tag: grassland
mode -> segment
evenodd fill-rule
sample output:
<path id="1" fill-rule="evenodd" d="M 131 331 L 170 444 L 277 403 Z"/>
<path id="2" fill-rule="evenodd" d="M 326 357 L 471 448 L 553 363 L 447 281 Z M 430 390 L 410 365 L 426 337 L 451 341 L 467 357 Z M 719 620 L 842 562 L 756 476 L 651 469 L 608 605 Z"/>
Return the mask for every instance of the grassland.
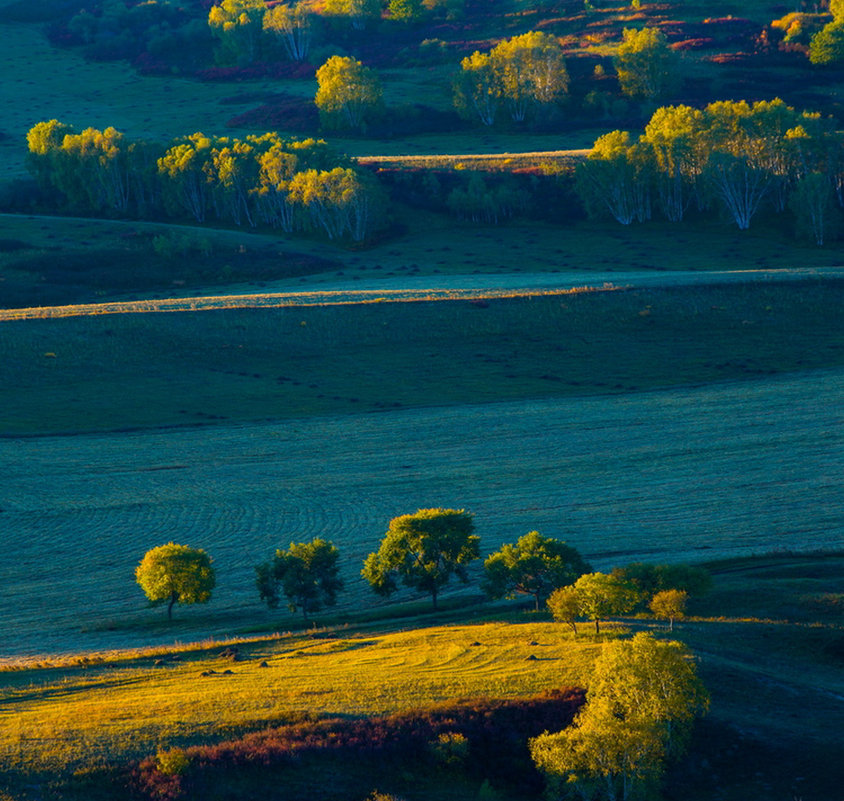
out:
<path id="1" fill-rule="evenodd" d="M 447 700 L 485 695 L 497 698 L 519 698 L 566 685 L 588 686 L 591 664 L 601 645 L 584 627 L 577 639 L 544 617 L 501 608 L 463 607 L 442 610 L 440 615 L 465 621 L 440 625 L 416 618 L 409 629 L 397 631 L 389 621 L 324 629 L 136 652 L 119 651 L 45 663 L 23 661 L 0 675 L 0 692 L 6 711 L 0 735 L 4 782 L 17 787 L 51 781 L 55 792 L 80 778 L 169 747 L 236 737 L 242 732 L 296 720 L 302 714 L 357 716 L 395 712 Z M 840 620 L 843 556 L 782 554 L 709 563 L 716 581 L 712 593 L 695 601 L 694 616 L 673 634 L 693 647 L 714 700 L 711 713 L 697 735 L 696 758 L 683 764 L 682 774 L 669 777 L 669 797 L 706 798 L 778 797 L 774 787 L 805 792 L 807 798 L 834 799 L 840 771 L 832 760 L 841 749 L 837 737 L 844 715 L 840 669 L 844 633 Z M 661 632 L 652 622 L 639 619 L 629 624 Z M 403 794 L 417 798 L 405 774 Z M 623 630 L 610 627 L 604 637 L 617 637 Z M 777 621 L 757 616 L 771 612 L 779 615 Z M 387 767 L 380 780 L 395 780 Z"/>

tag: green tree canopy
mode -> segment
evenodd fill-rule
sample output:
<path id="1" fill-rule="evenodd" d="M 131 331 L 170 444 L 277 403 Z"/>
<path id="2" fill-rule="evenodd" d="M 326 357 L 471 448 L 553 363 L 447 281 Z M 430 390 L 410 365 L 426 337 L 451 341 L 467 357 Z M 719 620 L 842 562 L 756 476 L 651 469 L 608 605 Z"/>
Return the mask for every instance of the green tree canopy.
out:
<path id="1" fill-rule="evenodd" d="M 577 578 L 592 569 L 575 548 L 558 539 L 543 536 L 536 531 L 532 531 L 518 539 L 515 544 L 506 544 L 498 551 L 489 556 L 484 563 L 483 590 L 492 598 L 512 597 L 516 594 L 525 594 L 534 596 L 536 611 L 553 590 L 573 583 Z"/>
<path id="2" fill-rule="evenodd" d="M 623 29 L 623 39 L 619 46 L 614 60 L 614 64 L 623 93 L 629 96 L 653 100 L 666 96 L 677 87 L 679 76 L 679 57 L 670 47 L 663 33 L 657 28 L 644 27 L 640 30 L 630 29 Z"/>
<path id="3" fill-rule="evenodd" d="M 315 102 L 324 120 L 329 124 L 339 127 L 362 128 L 368 118 L 381 104 L 383 92 L 377 74 L 370 68 L 363 66 L 361 62 L 349 57 L 335 55 L 328 59 L 317 71 L 318 89 L 315 98 Z"/>
<path id="4" fill-rule="evenodd" d="M 172 542 L 152 549 L 146 553 L 135 572 L 136 580 L 152 603 L 168 602 L 168 619 L 172 617 L 172 608 L 177 602 L 185 604 L 205 603 L 209 600 L 216 581 L 215 572 L 208 554 L 203 550 L 177 544 Z"/>
<path id="5" fill-rule="evenodd" d="M 596 634 L 600 632 L 599 621 L 612 616 L 627 614 L 634 609 L 640 598 L 640 593 L 632 583 L 605 573 L 596 572 L 583 575 L 575 582 L 574 587 L 578 595 L 581 614 L 595 621 Z"/>
<path id="6" fill-rule="evenodd" d="M 809 57 L 812 64 L 821 65 L 827 65 L 837 63 L 844 60 L 844 18 L 837 17 L 834 21 L 825 26 L 812 37 L 809 49 Z"/>
<path id="7" fill-rule="evenodd" d="M 337 593 L 345 586 L 339 576 L 339 550 L 330 542 L 319 537 L 308 543 L 291 543 L 287 550 L 277 549 L 272 560 L 256 567 L 256 581 L 260 596 L 272 609 L 279 605 L 279 590 L 288 598 L 289 609 L 294 612 L 301 609 L 304 619 L 308 619 L 309 613 L 317 611 L 324 605 L 335 605 Z"/>
<path id="8" fill-rule="evenodd" d="M 480 556 L 479 549 L 480 538 L 472 533 L 474 529 L 472 515 L 463 510 L 428 508 L 392 519 L 378 551 L 370 554 L 365 560 L 362 575 L 377 594 L 388 595 L 396 591 L 398 578 L 407 586 L 431 595 L 434 609 L 437 605 L 438 594 L 454 575 L 464 583 L 468 581 L 467 566 Z"/>
<path id="9" fill-rule="evenodd" d="M 621 801 L 635 797 L 656 797 L 664 756 L 676 756 L 682 752 L 692 720 L 708 708 L 709 699 L 687 649 L 680 642 L 663 642 L 646 633 L 639 633 L 630 640 L 607 643 L 596 661 L 585 705 L 570 728 L 557 733 L 544 734 L 529 743 L 534 762 L 548 777 L 552 787 L 575 789 L 584 798 L 604 798 L 610 801 Z"/>

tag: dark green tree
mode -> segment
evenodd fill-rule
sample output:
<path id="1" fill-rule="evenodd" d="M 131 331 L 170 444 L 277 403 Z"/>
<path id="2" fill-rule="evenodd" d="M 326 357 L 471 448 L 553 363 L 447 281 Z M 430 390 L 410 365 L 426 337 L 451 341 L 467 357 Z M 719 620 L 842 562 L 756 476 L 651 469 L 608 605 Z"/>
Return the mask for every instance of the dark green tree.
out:
<path id="1" fill-rule="evenodd" d="M 345 587 L 339 576 L 339 552 L 332 542 L 316 537 L 310 543 L 291 543 L 287 550 L 277 549 L 273 559 L 256 567 L 256 582 L 261 599 L 271 608 L 278 608 L 281 592 L 286 596 L 290 610 L 294 612 L 300 609 L 306 622 L 310 613 L 317 611 L 325 605 L 335 605 L 337 593 Z"/>
<path id="2" fill-rule="evenodd" d="M 407 586 L 431 595 L 435 610 L 439 593 L 454 575 L 464 583 L 468 582 L 467 565 L 479 557 L 479 537 L 473 534 L 474 526 L 472 515 L 463 510 L 431 508 L 393 518 L 378 550 L 367 557 L 361 574 L 379 595 L 391 595 L 397 588 L 397 579 Z"/>
<path id="3" fill-rule="evenodd" d="M 154 603 L 168 602 L 168 619 L 172 618 L 172 608 L 177 602 L 185 604 L 204 603 L 209 600 L 216 581 L 215 572 L 208 555 L 204 550 L 176 544 L 172 542 L 152 549 L 146 553 L 135 572 L 136 579 L 150 601 Z"/>
<path id="4" fill-rule="evenodd" d="M 543 536 L 538 531 L 532 531 L 518 539 L 515 545 L 507 543 L 485 560 L 482 588 L 488 596 L 494 599 L 522 594 L 534 596 L 536 612 L 553 590 L 573 583 L 583 574 L 592 569 L 575 548 L 558 539 Z"/>

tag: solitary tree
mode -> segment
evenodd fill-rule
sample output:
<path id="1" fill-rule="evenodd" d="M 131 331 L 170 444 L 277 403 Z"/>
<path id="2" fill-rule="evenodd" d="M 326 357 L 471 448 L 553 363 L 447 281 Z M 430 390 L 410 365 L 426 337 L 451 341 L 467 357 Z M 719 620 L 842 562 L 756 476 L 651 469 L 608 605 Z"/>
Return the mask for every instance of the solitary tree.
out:
<path id="1" fill-rule="evenodd" d="M 618 48 L 614 63 L 622 90 L 626 95 L 653 100 L 668 94 L 677 85 L 679 61 L 677 55 L 670 47 L 663 33 L 657 28 L 644 27 L 640 30 L 624 29 L 622 42 Z"/>
<path id="2" fill-rule="evenodd" d="M 672 589 L 668 589 L 656 593 L 650 601 L 649 606 L 655 617 L 669 621 L 669 630 L 673 631 L 674 620 L 685 617 L 686 606 L 688 598 L 688 593 L 682 590 Z"/>
<path id="3" fill-rule="evenodd" d="M 623 615 L 633 610 L 641 596 L 633 584 L 610 575 L 597 572 L 583 575 L 575 582 L 574 587 L 578 595 L 580 612 L 585 616 L 595 621 L 596 634 L 600 633 L 599 621 L 615 615 Z"/>
<path id="4" fill-rule="evenodd" d="M 491 598 L 512 597 L 516 594 L 525 594 L 534 596 L 536 611 L 553 590 L 573 583 L 577 578 L 591 569 L 575 548 L 560 540 L 543 536 L 535 530 L 519 538 L 515 545 L 507 544 L 485 560 L 482 587 Z"/>
<path id="5" fill-rule="evenodd" d="M 372 70 L 353 58 L 334 55 L 317 70 L 318 89 L 315 98 L 315 102 L 325 120 L 340 127 L 361 128 L 370 114 L 381 104 L 382 90 L 377 74 Z"/>
<path id="6" fill-rule="evenodd" d="M 172 608 L 177 602 L 185 604 L 204 603 L 210 599 L 215 583 L 215 571 L 211 564 L 211 559 L 204 550 L 171 543 L 154 548 L 147 552 L 135 572 L 136 579 L 150 601 L 154 603 L 168 602 L 168 619 L 172 619 Z"/>
<path id="7" fill-rule="evenodd" d="M 362 575 L 377 594 L 388 595 L 397 590 L 397 578 L 407 586 L 431 595 L 434 609 L 437 609 L 438 594 L 454 574 L 465 584 L 468 580 L 466 566 L 479 557 L 479 537 L 473 534 L 474 526 L 471 514 L 461 510 L 430 508 L 393 518 L 377 552 L 371 553 L 365 560 Z"/>
<path id="8" fill-rule="evenodd" d="M 291 543 L 288 550 L 277 549 L 273 559 L 256 567 L 256 583 L 262 600 L 266 601 L 270 608 L 276 608 L 279 603 L 279 589 L 287 597 L 291 611 L 302 610 L 303 617 L 307 621 L 309 613 L 317 611 L 324 605 L 335 605 L 337 593 L 343 589 L 343 582 L 339 577 L 339 551 L 331 542 L 316 537 L 309 543 Z"/>

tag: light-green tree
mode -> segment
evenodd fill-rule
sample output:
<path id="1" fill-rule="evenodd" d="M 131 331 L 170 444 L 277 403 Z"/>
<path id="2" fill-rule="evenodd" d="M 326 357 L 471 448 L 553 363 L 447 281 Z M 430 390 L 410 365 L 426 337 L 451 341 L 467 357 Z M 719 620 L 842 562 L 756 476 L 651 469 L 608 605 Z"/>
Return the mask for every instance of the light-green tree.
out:
<path id="1" fill-rule="evenodd" d="M 172 211 L 183 210 L 198 222 L 204 222 L 207 212 L 211 187 L 208 180 L 212 151 L 212 139 L 198 132 L 172 145 L 157 162 L 158 172 L 166 179 L 164 196 L 165 202 Z"/>
<path id="2" fill-rule="evenodd" d="M 564 623 L 570 626 L 575 636 L 577 635 L 577 619 L 581 614 L 578 593 L 574 585 L 560 587 L 552 592 L 548 598 L 546 604 L 556 622 Z"/>
<path id="3" fill-rule="evenodd" d="M 571 727 L 556 733 L 546 733 L 529 741 L 533 761 L 547 776 L 551 793 L 561 795 L 564 789 L 573 789 L 584 798 L 601 798 L 610 801 L 626 801 L 635 797 L 655 798 L 666 757 L 675 757 L 682 753 L 694 718 L 708 709 L 709 700 L 687 649 L 680 642 L 656 640 L 651 634 L 639 633 L 630 640 L 607 643 L 596 661 L 587 696 L 587 702 Z"/>
<path id="4" fill-rule="evenodd" d="M 468 581 L 467 566 L 479 557 L 479 537 L 473 534 L 474 526 L 472 515 L 464 510 L 430 508 L 393 518 L 377 552 L 371 553 L 365 560 L 362 575 L 378 595 L 390 595 L 396 590 L 398 579 L 407 586 L 430 595 L 435 610 L 441 589 L 455 576 L 464 583 Z"/>
<path id="5" fill-rule="evenodd" d="M 329 16 L 342 17 L 347 17 L 351 23 L 352 28 L 359 31 L 365 29 L 368 24 L 380 18 L 381 14 L 381 0 L 324 0 L 323 7 L 323 13 Z"/>
<path id="6" fill-rule="evenodd" d="M 152 549 L 146 553 L 135 572 L 136 580 L 150 601 L 154 603 L 167 602 L 168 619 L 172 618 L 172 608 L 177 603 L 187 604 L 204 603 L 209 601 L 216 582 L 215 572 L 210 558 L 204 550 L 176 544 L 172 542 Z"/>
<path id="7" fill-rule="evenodd" d="M 663 33 L 657 28 L 644 27 L 640 30 L 630 29 L 623 29 L 623 39 L 613 60 L 622 92 L 630 97 L 654 100 L 665 97 L 675 90 L 680 78 L 679 57 L 670 47 Z"/>
<path id="8" fill-rule="evenodd" d="M 627 614 L 634 609 L 640 598 L 640 594 L 633 584 L 608 574 L 593 572 L 580 576 L 573 585 L 578 597 L 578 603 L 582 615 L 594 621 L 596 634 L 600 633 L 600 621 L 609 617 Z"/>
<path id="9" fill-rule="evenodd" d="M 259 56 L 264 16 L 267 10 L 265 0 L 222 0 L 221 4 L 212 6 L 208 15 L 208 23 L 212 33 L 218 41 L 217 60 L 223 64 L 250 64 Z"/>
<path id="10" fill-rule="evenodd" d="M 812 37 L 809 48 L 809 57 L 812 64 L 819 65 L 826 65 L 835 64 L 844 60 L 844 19 L 837 18 L 825 26 Z"/>
<path id="11" fill-rule="evenodd" d="M 515 544 L 506 544 L 498 551 L 490 555 L 484 562 L 484 576 L 481 583 L 483 591 L 491 598 L 513 597 L 517 594 L 533 595 L 536 611 L 554 590 L 573 583 L 583 574 L 592 569 L 575 548 L 558 539 L 542 536 L 538 531 L 532 531 L 518 539 Z"/>
<path id="12" fill-rule="evenodd" d="M 325 123 L 333 127 L 363 128 L 367 120 L 381 105 L 383 93 L 379 79 L 375 71 L 352 58 L 335 55 L 329 58 L 317 71 L 318 89 L 315 98 L 315 102 Z"/>
<path id="13" fill-rule="evenodd" d="M 279 592 L 283 593 L 288 600 L 289 608 L 293 612 L 301 609 L 304 619 L 308 620 L 309 614 L 317 611 L 325 605 L 330 606 L 335 605 L 337 595 L 345 586 L 339 575 L 339 552 L 332 542 L 316 537 L 310 543 L 291 543 L 287 550 L 277 549 L 272 560 L 256 566 L 256 582 L 261 599 L 267 602 L 269 608 L 277 608 L 280 599 Z"/>
<path id="14" fill-rule="evenodd" d="M 702 111 L 688 106 L 681 105 L 658 108 L 652 116 L 640 141 L 649 148 L 653 156 L 655 181 L 661 210 L 669 221 L 676 222 L 682 220 L 692 194 L 692 189 L 699 180 L 705 159 L 699 145 L 703 119 Z"/>

